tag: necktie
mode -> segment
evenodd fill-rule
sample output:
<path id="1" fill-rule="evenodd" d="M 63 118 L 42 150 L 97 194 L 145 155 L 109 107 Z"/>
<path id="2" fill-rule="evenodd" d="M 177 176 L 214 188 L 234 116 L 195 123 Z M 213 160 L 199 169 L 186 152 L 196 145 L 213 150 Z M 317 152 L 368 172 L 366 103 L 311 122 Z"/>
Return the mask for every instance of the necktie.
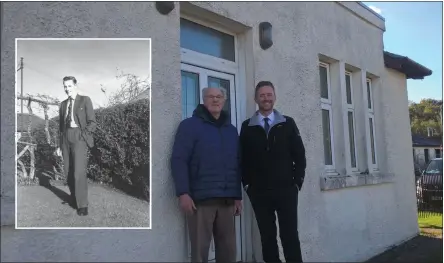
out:
<path id="1" fill-rule="evenodd" d="M 66 117 L 66 125 L 69 126 L 71 125 L 72 117 L 71 119 L 72 111 L 72 100 L 73 100 L 70 96 L 69 98 L 68 113 Z"/>
<path id="2" fill-rule="evenodd" d="M 264 128 L 268 136 L 269 128 L 270 128 L 269 121 L 270 119 L 267 117 L 265 118 L 264 119 L 265 124 L 264 122 Z"/>

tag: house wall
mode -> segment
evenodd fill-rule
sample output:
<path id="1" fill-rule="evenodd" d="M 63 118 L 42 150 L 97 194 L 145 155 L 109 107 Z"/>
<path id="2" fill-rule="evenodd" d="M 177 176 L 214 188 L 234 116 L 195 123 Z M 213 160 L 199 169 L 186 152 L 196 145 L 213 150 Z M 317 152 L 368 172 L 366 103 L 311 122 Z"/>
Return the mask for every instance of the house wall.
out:
<path id="1" fill-rule="evenodd" d="M 413 159 L 411 141 L 411 132 L 408 108 L 408 102 L 407 83 L 405 75 L 390 69 L 385 69 L 384 78 L 381 89 L 381 107 L 384 113 L 385 141 L 387 152 L 386 160 L 388 172 L 395 174 L 395 179 L 383 196 L 379 196 L 381 204 L 387 207 L 386 213 L 392 214 L 392 221 L 383 233 L 387 245 L 390 239 L 397 240 L 401 240 L 412 236 L 418 233 L 416 202 L 416 192 L 415 188 Z M 402 222 L 402 224 L 396 223 L 397 222 Z"/>
<path id="2" fill-rule="evenodd" d="M 176 8 L 165 17 L 156 11 L 154 2 L 99 2 L 95 3 L 75 2 L 4 2 L 4 28 L 1 54 L 3 75 L 1 79 L 2 105 L 2 225 L 13 224 L 13 208 L 10 201 L 14 194 L 14 136 L 14 105 L 2 102 L 14 100 L 14 37 L 152 37 L 152 148 L 152 212 L 152 230 L 98 230 L 92 231 L 75 230 L 15 230 L 11 227 L 2 227 L 2 252 L 2 260 L 9 261 L 15 260 L 130 261 L 184 261 L 187 256 L 184 219 L 179 212 L 169 172 L 169 155 L 175 130 L 181 118 L 181 106 L 177 102 L 181 92 L 180 85 L 179 9 L 192 13 L 196 11 L 204 18 L 239 33 L 245 53 L 243 108 L 247 117 L 254 113 L 255 107 L 252 97 L 255 83 L 263 79 L 273 81 L 277 90 L 277 109 L 296 120 L 306 147 L 307 159 L 306 179 L 299 201 L 299 227 L 304 261 L 352 261 L 365 260 L 388 247 L 417 233 L 413 181 L 403 180 L 404 176 L 413 178 L 411 139 L 408 117 L 405 80 L 401 75 L 386 71 L 382 54 L 384 22 L 357 3 L 315 2 L 246 3 L 236 2 L 197 2 L 194 6 L 176 3 Z M 343 70 L 345 63 L 354 67 L 357 83 L 368 75 L 374 76 L 376 112 L 377 146 L 381 172 L 394 174 L 396 179 L 390 183 L 325 191 L 321 191 L 320 180 L 324 173 L 318 66 L 319 54 L 333 64 L 332 78 Z M 264 52 L 258 42 L 258 24 L 266 19 L 273 25 L 273 46 Z M 253 251 L 248 251 L 248 259 L 261 260 L 259 233 L 254 219 L 252 221 Z M 340 132 L 336 132 L 338 168 L 341 164 L 344 147 Z M 358 138 L 361 163 L 367 160 L 365 138 L 361 133 Z M 342 130 L 340 122 L 335 122 L 334 129 Z M 336 92 L 337 101 L 342 101 Z"/>
<path id="3" fill-rule="evenodd" d="M 442 151 L 439 146 L 435 147 L 413 147 L 413 148 L 415 152 L 415 157 L 414 161 L 416 161 L 419 165 L 423 166 L 424 169 L 427 164 L 425 158 L 425 149 L 428 149 L 429 151 L 429 161 L 435 158 L 437 158 L 435 151 L 436 150 L 440 150 L 440 157 L 442 158 L 443 156 Z M 413 151 L 412 154 L 413 156 Z"/>

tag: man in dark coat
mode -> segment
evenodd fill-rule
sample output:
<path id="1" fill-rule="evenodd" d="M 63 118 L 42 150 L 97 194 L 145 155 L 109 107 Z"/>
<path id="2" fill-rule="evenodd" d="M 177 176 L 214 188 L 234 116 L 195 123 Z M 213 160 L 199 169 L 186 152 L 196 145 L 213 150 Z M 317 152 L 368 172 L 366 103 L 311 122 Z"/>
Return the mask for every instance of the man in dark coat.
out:
<path id="1" fill-rule="evenodd" d="M 71 194 L 71 202 L 77 209 L 78 215 L 83 216 L 88 215 L 88 198 L 87 179 L 88 147 L 94 147 L 93 133 L 96 129 L 96 122 L 95 115 L 91 99 L 87 96 L 78 95 L 77 85 L 77 81 L 75 77 L 69 76 L 63 78 L 63 85 L 68 98 L 61 103 L 59 111 L 59 115 L 60 145 L 64 163 L 64 172 L 67 177 L 68 186 Z"/>
<path id="2" fill-rule="evenodd" d="M 244 187 L 250 199 L 256 218 L 261 236 L 263 258 L 265 262 L 280 262 L 277 240 L 276 211 L 278 216 L 280 234 L 286 262 L 302 262 L 301 252 L 297 224 L 297 218 L 298 193 L 301 189 L 305 175 L 306 162 L 305 149 L 298 128 L 294 120 L 290 117 L 283 115 L 273 108 L 276 97 L 273 84 L 268 81 L 262 81 L 256 86 L 255 95 L 255 100 L 260 109 L 250 118 L 243 122 L 240 135 L 243 182 Z"/>
<path id="3" fill-rule="evenodd" d="M 239 161 L 239 143 L 237 129 L 231 124 L 227 113 L 222 111 L 226 98 L 226 91 L 221 88 L 205 88 L 202 93 L 204 104 L 197 106 L 192 117 L 184 120 L 179 125 L 175 138 L 171 160 L 171 168 L 176 190 L 182 211 L 186 213 L 191 246 L 191 262 L 207 262 L 208 260 L 211 237 L 214 236 L 216 251 L 216 262 L 236 262 L 236 255 L 235 216 L 241 213 L 242 188 Z"/>

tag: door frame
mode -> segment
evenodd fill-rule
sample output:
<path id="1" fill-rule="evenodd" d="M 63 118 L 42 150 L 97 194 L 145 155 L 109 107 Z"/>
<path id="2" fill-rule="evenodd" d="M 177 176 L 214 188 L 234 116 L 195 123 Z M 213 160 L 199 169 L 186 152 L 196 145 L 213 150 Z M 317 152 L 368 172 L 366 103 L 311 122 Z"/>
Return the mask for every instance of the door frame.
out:
<path id="1" fill-rule="evenodd" d="M 231 123 L 236 126 L 238 125 L 238 117 L 236 113 L 236 109 L 237 99 L 236 101 L 235 77 L 234 75 L 207 69 L 200 67 L 187 64 L 181 62 L 181 71 L 193 73 L 199 76 L 198 90 L 199 96 L 199 103 L 203 103 L 203 99 L 201 95 L 204 88 L 208 86 L 208 78 L 213 77 L 223 79 L 229 81 L 230 85 L 229 87 L 230 97 L 230 108 L 229 108 L 231 115 Z M 242 224 L 242 217 L 235 217 L 236 235 L 236 246 L 237 250 L 236 255 L 236 259 L 240 259 L 237 261 L 243 261 L 243 254 L 242 239 L 243 241 L 242 232 L 243 229 Z M 214 240 L 213 238 L 210 247 L 210 255 L 214 250 Z M 188 251 L 190 257 L 190 247 L 189 240 L 187 237 L 188 245 Z M 215 259 L 209 259 L 210 263 Z"/>
<path id="2" fill-rule="evenodd" d="M 242 122 L 247 118 L 246 109 L 246 105 L 247 101 L 246 96 L 246 55 L 245 36 L 236 34 L 218 25 L 181 13 L 180 17 L 186 19 L 204 26 L 209 27 L 234 36 L 235 46 L 235 62 L 222 59 L 183 48 L 180 48 L 181 58 L 181 64 L 188 64 L 192 66 L 201 67 L 206 69 L 223 73 L 229 74 L 234 76 L 234 93 L 229 95 L 235 96 L 235 107 L 236 121 L 235 125 L 240 133 Z M 243 201 L 243 209 L 240 216 L 241 248 L 241 260 L 248 263 L 254 259 L 254 243 L 252 225 L 254 217 L 251 205 L 245 191 L 242 191 Z M 252 71 L 255 69 L 249 69 Z"/>

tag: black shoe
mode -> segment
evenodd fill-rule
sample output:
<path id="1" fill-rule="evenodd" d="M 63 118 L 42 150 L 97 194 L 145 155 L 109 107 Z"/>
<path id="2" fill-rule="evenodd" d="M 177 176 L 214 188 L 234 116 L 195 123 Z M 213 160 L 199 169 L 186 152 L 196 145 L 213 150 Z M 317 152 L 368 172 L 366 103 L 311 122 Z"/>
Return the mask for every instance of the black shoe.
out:
<path id="1" fill-rule="evenodd" d="M 77 209 L 77 214 L 80 216 L 84 216 L 88 215 L 88 209 L 86 206 L 85 208 L 81 208 Z"/>

